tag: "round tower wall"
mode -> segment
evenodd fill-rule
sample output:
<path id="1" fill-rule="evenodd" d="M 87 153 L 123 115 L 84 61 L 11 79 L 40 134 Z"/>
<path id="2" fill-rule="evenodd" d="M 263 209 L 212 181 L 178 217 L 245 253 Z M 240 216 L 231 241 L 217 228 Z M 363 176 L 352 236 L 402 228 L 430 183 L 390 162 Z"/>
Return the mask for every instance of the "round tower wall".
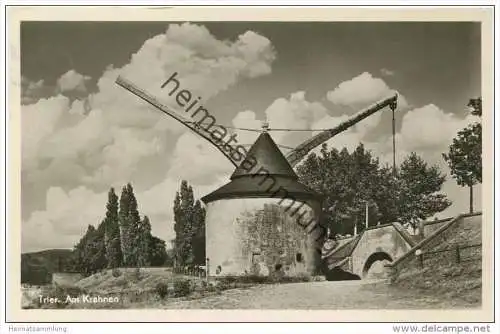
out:
<path id="1" fill-rule="evenodd" d="M 302 202 L 272 198 L 240 198 L 236 199 L 221 199 L 207 204 L 206 229 L 206 254 L 209 261 L 209 276 L 255 275 L 266 276 L 274 274 L 289 276 L 311 275 L 316 272 L 320 261 L 320 250 L 327 231 L 319 225 L 320 204 L 315 201 Z"/>

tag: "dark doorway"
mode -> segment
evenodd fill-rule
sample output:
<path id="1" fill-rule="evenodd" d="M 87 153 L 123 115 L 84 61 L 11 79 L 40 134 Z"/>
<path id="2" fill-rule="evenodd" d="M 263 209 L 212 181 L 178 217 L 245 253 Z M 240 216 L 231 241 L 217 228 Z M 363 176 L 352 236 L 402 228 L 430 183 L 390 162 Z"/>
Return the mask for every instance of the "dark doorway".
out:
<path id="1" fill-rule="evenodd" d="M 301 253 L 297 253 L 296 256 L 296 262 L 301 263 L 303 260 L 302 254 Z"/>

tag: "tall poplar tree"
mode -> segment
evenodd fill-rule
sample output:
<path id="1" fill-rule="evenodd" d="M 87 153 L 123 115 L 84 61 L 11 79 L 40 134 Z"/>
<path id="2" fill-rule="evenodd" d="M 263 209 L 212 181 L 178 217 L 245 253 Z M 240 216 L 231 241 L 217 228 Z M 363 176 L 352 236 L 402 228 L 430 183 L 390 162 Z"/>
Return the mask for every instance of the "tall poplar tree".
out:
<path id="1" fill-rule="evenodd" d="M 138 259 L 140 254 L 141 248 L 141 236 L 142 232 L 140 215 L 138 209 L 138 204 L 132 186 L 129 182 L 126 187 L 129 201 L 128 223 L 129 231 L 129 236 L 130 244 L 128 257 L 129 259 L 128 265 L 134 266 L 138 266 Z"/>
<path id="2" fill-rule="evenodd" d="M 189 265 L 197 263 L 201 264 L 205 261 L 200 260 L 204 255 L 204 242 L 200 241 L 202 234 L 204 239 L 204 225 L 205 211 L 202 207 L 200 202 L 195 203 L 193 191 L 192 187 L 184 179 L 181 183 L 180 190 L 176 194 L 174 202 L 174 221 L 175 219 L 174 229 L 176 234 L 175 243 L 175 255 L 176 265 L 180 266 Z"/>
<path id="3" fill-rule="evenodd" d="M 193 260 L 194 264 L 201 265 L 205 265 L 205 217 L 206 213 L 199 200 L 196 200 L 193 209 L 192 227 L 193 227 L 192 245 L 193 255 Z"/>
<path id="4" fill-rule="evenodd" d="M 182 254 L 183 258 L 185 264 L 192 264 L 194 259 L 192 244 L 193 237 L 194 233 L 193 225 L 194 203 L 194 196 L 192 187 L 185 182 L 184 187 L 181 186 L 181 194 L 185 193 L 184 194 L 182 205 L 185 217 L 184 232 L 184 242 L 182 250 Z"/>
<path id="5" fill-rule="evenodd" d="M 92 274 L 106 267 L 106 261 L 104 241 L 104 225 L 102 222 L 96 230 L 93 225 L 89 225 L 87 231 L 74 248 L 75 256 L 77 262 L 76 267 L 78 271 L 86 275 Z"/>
<path id="6" fill-rule="evenodd" d="M 136 246 L 137 252 L 137 266 L 142 267 L 146 267 L 151 265 L 151 255 L 150 246 L 152 237 L 151 232 L 151 225 L 148 216 L 145 216 L 143 220 L 140 223 L 136 240 L 137 240 Z"/>
<path id="7" fill-rule="evenodd" d="M 118 202 L 118 198 L 114 191 L 114 188 L 111 188 L 108 193 L 108 202 L 106 206 L 106 216 L 104 221 L 105 225 L 105 236 L 106 254 L 107 264 L 109 268 L 115 268 L 121 266 L 123 259 L 121 247 L 121 242 L 119 221 L 118 212 L 119 207 Z"/>
<path id="8" fill-rule="evenodd" d="M 120 198 L 119 218 L 120 232 L 121 248 L 123 259 L 123 263 L 126 267 L 131 264 L 131 252 L 132 242 L 131 238 L 132 236 L 130 222 L 129 218 L 130 206 L 130 197 L 127 186 L 122 187 L 122 192 Z"/>

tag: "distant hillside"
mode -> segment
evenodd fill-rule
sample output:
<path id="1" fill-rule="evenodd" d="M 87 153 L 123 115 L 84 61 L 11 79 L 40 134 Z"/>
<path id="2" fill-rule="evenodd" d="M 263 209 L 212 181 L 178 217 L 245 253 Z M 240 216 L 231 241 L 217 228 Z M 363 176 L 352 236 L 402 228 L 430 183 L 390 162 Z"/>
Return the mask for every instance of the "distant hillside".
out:
<path id="1" fill-rule="evenodd" d="M 72 251 L 71 249 L 52 249 L 36 252 L 21 254 L 21 283 L 36 285 L 40 285 L 47 284 L 51 282 L 52 273 L 57 272 L 70 272 L 73 270 Z"/>

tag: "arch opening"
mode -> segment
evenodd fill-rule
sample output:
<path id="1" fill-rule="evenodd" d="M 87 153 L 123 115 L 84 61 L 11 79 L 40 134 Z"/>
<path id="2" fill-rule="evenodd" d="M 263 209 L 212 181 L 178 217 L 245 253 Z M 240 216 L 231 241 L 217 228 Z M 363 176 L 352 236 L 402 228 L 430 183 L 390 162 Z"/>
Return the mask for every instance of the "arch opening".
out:
<path id="1" fill-rule="evenodd" d="M 386 271 L 384 267 L 385 264 L 393 262 L 392 257 L 388 253 L 384 252 L 377 252 L 370 255 L 366 261 L 363 267 L 362 276 L 364 278 L 384 278 L 386 275 Z"/>
<path id="2" fill-rule="evenodd" d="M 334 269 L 329 270 L 325 273 L 325 277 L 327 281 L 339 281 L 356 280 L 360 280 L 361 278 L 357 275 L 350 272 L 344 270 L 338 267 L 332 268 Z"/>

